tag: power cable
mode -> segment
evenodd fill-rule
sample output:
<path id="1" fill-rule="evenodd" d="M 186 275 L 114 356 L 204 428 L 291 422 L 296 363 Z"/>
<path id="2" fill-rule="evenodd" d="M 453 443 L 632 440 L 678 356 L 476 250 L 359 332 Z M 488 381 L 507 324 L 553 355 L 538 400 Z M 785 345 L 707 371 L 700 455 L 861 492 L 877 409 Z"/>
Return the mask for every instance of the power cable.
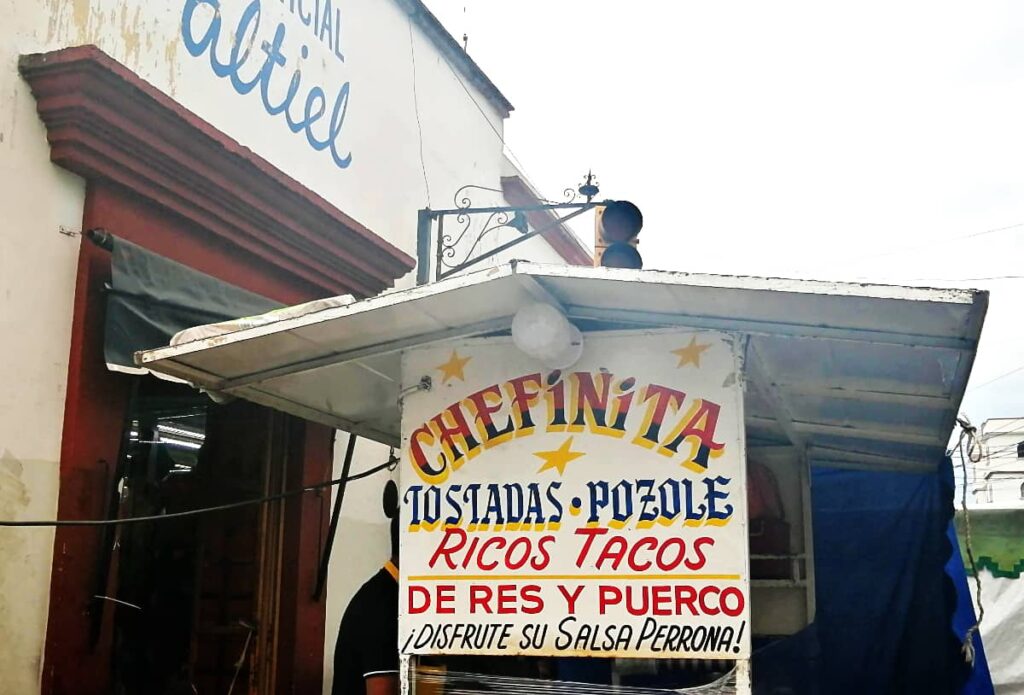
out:
<path id="1" fill-rule="evenodd" d="M 539 191 L 539 188 L 530 180 L 526 173 L 526 167 L 512 149 L 505 139 L 503 133 L 496 128 L 485 110 L 481 105 L 471 90 L 461 77 L 459 69 L 451 63 L 447 55 L 442 52 L 441 54 L 444 61 L 451 71 L 453 76 L 462 88 L 481 115 L 488 126 L 493 132 L 517 167 L 520 173 L 534 191 Z"/>
<path id="2" fill-rule="evenodd" d="M 936 243 L 949 243 L 983 236 L 1024 227 L 1024 222 L 1021 222 L 1008 225 L 976 232 L 955 236 L 936 241 L 934 240 L 928 242 L 866 255 L 851 259 L 845 262 L 854 263 L 858 263 L 862 261 L 913 251 L 923 248 L 927 248 L 934 247 Z"/>
<path id="3" fill-rule="evenodd" d="M 969 393 L 982 388 L 1014 374 L 1023 370 L 1024 370 L 1024 365 L 1021 365 L 1005 373 L 991 379 L 980 384 L 974 385 L 968 388 L 965 393 Z"/>
<path id="4" fill-rule="evenodd" d="M 412 87 L 414 107 L 414 112 L 416 120 L 418 135 L 419 158 L 426 191 L 427 203 L 428 209 L 431 205 L 431 198 L 429 182 L 425 164 L 423 132 L 418 101 L 416 59 L 415 55 L 413 25 L 412 18 L 410 15 L 409 20 L 409 27 L 410 51 L 412 71 Z"/>
<path id="5" fill-rule="evenodd" d="M 925 278 L 906 278 L 900 280 L 907 282 L 981 282 L 1007 280 L 1015 280 L 1024 279 L 1024 275 L 1005 275 L 1001 276 L 995 276 L 964 278 L 937 278 L 933 277 Z M 863 279 L 864 276 L 859 276 Z"/>
<path id="6" fill-rule="evenodd" d="M 346 481 L 351 482 L 368 477 L 384 469 L 393 469 L 398 462 L 398 457 L 393 457 L 384 463 L 346 478 L 339 478 L 272 495 L 220 505 L 165 514 L 115 519 L 89 520 L 34 520 L 24 521 L 0 520 L 0 527 L 92 527 L 125 525 L 184 518 L 271 502 L 334 486 Z"/>

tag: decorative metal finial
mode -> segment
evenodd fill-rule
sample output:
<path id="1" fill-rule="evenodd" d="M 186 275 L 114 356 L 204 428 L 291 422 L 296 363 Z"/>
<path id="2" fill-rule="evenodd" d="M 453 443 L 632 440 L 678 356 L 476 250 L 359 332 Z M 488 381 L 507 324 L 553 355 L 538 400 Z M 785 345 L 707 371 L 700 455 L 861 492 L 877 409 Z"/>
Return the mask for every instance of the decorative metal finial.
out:
<path id="1" fill-rule="evenodd" d="M 582 196 L 586 197 L 588 204 L 600 191 L 597 179 L 590 170 L 587 174 L 584 182 L 578 187 L 578 191 Z"/>

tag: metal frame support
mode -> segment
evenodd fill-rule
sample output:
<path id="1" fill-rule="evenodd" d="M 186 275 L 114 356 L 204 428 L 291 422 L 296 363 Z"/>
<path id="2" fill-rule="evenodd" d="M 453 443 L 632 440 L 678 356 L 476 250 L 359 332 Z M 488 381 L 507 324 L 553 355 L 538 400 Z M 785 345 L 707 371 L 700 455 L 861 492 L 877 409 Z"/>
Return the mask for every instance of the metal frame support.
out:
<path id="1" fill-rule="evenodd" d="M 605 203 L 588 200 L 580 203 L 557 203 L 520 207 L 467 207 L 436 210 L 425 208 L 418 211 L 417 226 L 417 286 L 431 282 L 431 261 L 433 260 L 433 281 L 444 279 L 497 255 L 530 239 L 558 228 L 565 222 Z M 557 218 L 549 225 L 530 231 L 524 231 L 513 225 L 520 214 L 556 210 L 572 210 L 572 212 Z M 502 227 L 517 228 L 521 235 L 484 253 L 474 256 L 473 252 L 481 239 L 487 234 Z M 445 259 L 453 256 L 458 245 L 469 230 L 474 215 L 487 215 L 487 219 L 471 244 L 466 256 L 461 263 L 449 264 Z M 445 217 L 453 217 L 463 226 L 455 239 L 444 231 Z M 432 231 L 436 219 L 438 228 L 436 235 Z"/>
<path id="2" fill-rule="evenodd" d="M 431 228 L 434 214 L 428 207 L 418 211 L 417 226 L 417 274 L 416 285 L 424 285 L 429 281 Z"/>
<path id="3" fill-rule="evenodd" d="M 327 537 L 321 558 L 316 584 L 313 595 L 314 601 L 321 601 L 326 583 L 333 545 L 336 534 L 351 467 L 357 435 L 350 432 L 339 485 L 336 493 L 334 507 Z"/>

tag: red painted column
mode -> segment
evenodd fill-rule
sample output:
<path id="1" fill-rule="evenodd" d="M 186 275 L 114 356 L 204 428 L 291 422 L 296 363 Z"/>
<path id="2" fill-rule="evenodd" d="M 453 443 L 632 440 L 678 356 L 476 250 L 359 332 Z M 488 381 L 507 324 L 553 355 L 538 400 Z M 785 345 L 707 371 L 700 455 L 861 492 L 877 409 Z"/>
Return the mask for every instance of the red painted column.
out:
<path id="1" fill-rule="evenodd" d="M 280 640 L 278 658 L 277 693 L 318 693 L 322 689 L 324 646 L 326 623 L 326 591 L 319 601 L 313 600 L 322 544 L 325 538 L 331 509 L 330 489 L 289 498 L 286 505 L 281 590 Z M 288 455 L 287 488 L 292 489 L 328 480 L 332 474 L 334 429 L 292 418 L 290 425 L 291 446 Z"/>
<path id="2" fill-rule="evenodd" d="M 104 283 L 110 279 L 109 254 L 83 240 L 79 260 L 59 474 L 58 519 L 102 519 L 109 480 L 118 457 L 123 419 L 129 396 L 130 377 L 107 371 L 103 356 Z M 110 605 L 93 599 L 102 530 L 98 528 L 57 528 L 55 538 L 42 693 L 105 693 L 109 691 L 110 634 L 108 625 L 95 646 L 90 643 L 90 612 L 100 610 L 110 615 Z"/>

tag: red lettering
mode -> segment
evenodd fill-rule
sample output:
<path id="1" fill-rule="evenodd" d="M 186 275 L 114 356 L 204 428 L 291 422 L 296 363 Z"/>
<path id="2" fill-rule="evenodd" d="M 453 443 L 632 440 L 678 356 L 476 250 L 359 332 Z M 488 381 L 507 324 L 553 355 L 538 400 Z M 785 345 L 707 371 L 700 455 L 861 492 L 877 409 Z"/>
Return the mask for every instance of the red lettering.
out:
<path id="1" fill-rule="evenodd" d="M 513 408 L 519 420 L 518 425 L 520 430 L 535 427 L 530 412 L 530 408 L 540 395 L 540 388 L 542 381 L 540 372 L 511 379 L 507 382 L 513 395 Z M 529 384 L 535 388 L 529 390 L 525 387 Z"/>
<path id="2" fill-rule="evenodd" d="M 485 585 L 470 585 L 470 614 L 476 613 L 478 608 L 483 612 L 489 614 L 493 613 L 490 604 L 492 597 L 492 591 L 490 587 Z"/>
<path id="3" fill-rule="evenodd" d="M 664 571 L 669 571 L 675 569 L 683 560 L 686 549 L 686 545 L 683 539 L 676 537 L 671 537 L 664 542 L 657 552 L 656 559 L 656 563 L 659 568 Z M 665 559 L 665 552 L 673 547 L 678 547 L 676 555 L 670 561 Z"/>
<path id="4" fill-rule="evenodd" d="M 650 402 L 645 420 L 649 422 L 647 430 L 638 437 L 655 445 L 659 443 L 659 433 L 670 405 L 673 412 L 677 410 L 685 398 L 685 393 L 674 389 L 654 384 L 650 384 L 645 388 L 643 402 Z"/>
<path id="5" fill-rule="evenodd" d="M 599 587 L 599 613 L 603 616 L 606 612 L 608 607 L 620 604 L 622 601 L 622 591 L 616 587 L 603 585 Z"/>
<path id="6" fill-rule="evenodd" d="M 602 569 L 603 565 L 606 560 L 611 560 L 612 564 L 612 568 L 617 570 L 626 552 L 628 546 L 624 538 L 620 536 L 613 536 L 606 544 L 599 556 L 595 565 L 597 569 Z"/>
<path id="7" fill-rule="evenodd" d="M 475 411 L 475 419 L 483 428 L 487 442 L 514 431 L 514 424 L 510 415 L 507 420 L 506 424 L 501 430 L 497 430 L 491 417 L 502 408 L 502 395 L 497 385 L 492 385 L 472 394 L 468 398 Z M 497 402 L 492 404 L 488 402 L 487 396 L 497 396 Z"/>
<path id="8" fill-rule="evenodd" d="M 409 614 L 418 614 L 426 612 L 430 607 L 431 602 L 429 590 L 423 586 L 415 585 L 410 585 L 408 596 L 408 610 Z M 422 602 L 417 604 L 417 596 Z"/>
<path id="9" fill-rule="evenodd" d="M 516 613 L 517 596 L 516 593 L 516 586 L 511 584 L 503 584 L 498 587 L 498 614 L 512 614 Z"/>
<path id="10" fill-rule="evenodd" d="M 497 567 L 499 563 L 496 561 L 488 563 L 485 560 L 485 554 L 491 547 L 504 548 L 506 544 L 506 539 L 500 536 L 496 536 L 488 539 L 482 543 L 477 562 L 479 568 L 486 571 L 490 571 Z"/>
<path id="11" fill-rule="evenodd" d="M 544 607 L 543 599 L 540 597 L 541 586 L 533 584 L 524 586 L 521 593 L 523 601 L 523 605 L 522 612 L 526 614 L 536 614 L 541 613 Z"/>
<path id="12" fill-rule="evenodd" d="M 576 567 L 582 567 L 593 542 L 596 537 L 608 533 L 608 528 L 579 528 L 574 531 L 575 535 L 585 536 L 586 538 L 578 556 L 576 560 Z"/>
<path id="13" fill-rule="evenodd" d="M 731 617 L 736 617 L 742 613 L 745 605 L 744 595 L 740 589 L 736 587 L 727 587 L 721 591 L 719 604 L 723 613 Z M 729 606 L 729 598 L 735 599 L 735 605 Z"/>
<path id="14" fill-rule="evenodd" d="M 551 556 L 545 545 L 555 542 L 555 536 L 551 535 L 545 535 L 538 540 L 538 551 L 540 554 L 539 562 L 537 558 L 532 559 L 530 563 L 532 568 L 536 570 L 541 570 L 547 567 L 550 562 Z"/>
<path id="15" fill-rule="evenodd" d="M 694 604 L 697 599 L 696 589 L 689 585 L 675 585 L 675 611 L 677 615 L 681 615 L 683 607 L 688 608 L 691 615 L 696 616 L 700 614 Z"/>
<path id="16" fill-rule="evenodd" d="M 652 597 L 651 610 L 654 615 L 671 615 L 671 605 L 672 600 L 671 591 L 671 587 L 667 585 L 659 585 L 651 588 Z"/>
<path id="17" fill-rule="evenodd" d="M 505 561 L 507 569 L 515 570 L 524 566 L 531 555 L 532 541 L 526 537 L 519 537 L 512 541 L 506 552 Z M 521 560 L 517 560 L 513 559 L 513 555 L 518 547 L 523 549 Z"/>
<path id="18" fill-rule="evenodd" d="M 458 469 L 461 465 L 464 456 L 472 454 L 479 446 L 471 431 L 468 423 L 462 411 L 460 403 L 456 403 L 433 417 L 430 421 L 438 435 L 447 460 L 451 461 L 453 468 Z M 466 452 L 461 451 L 459 445 L 466 447 Z M 448 416 L 447 421 L 444 415 Z"/>
<path id="19" fill-rule="evenodd" d="M 717 595 L 719 591 L 717 587 L 710 586 L 702 589 L 699 593 L 699 604 L 702 611 L 705 615 L 716 615 L 721 612 L 717 607 L 709 606 L 707 603 L 706 599 L 709 594 L 713 593 Z"/>
<path id="20" fill-rule="evenodd" d="M 568 593 L 564 585 L 559 584 L 557 587 L 559 591 L 565 599 L 567 603 L 568 615 L 575 615 L 575 605 L 578 598 L 584 587 L 583 585 L 577 585 L 573 593 Z"/>
<path id="21" fill-rule="evenodd" d="M 439 557 L 444 556 L 445 562 L 451 570 L 457 569 L 457 563 L 448 557 L 458 552 L 465 544 L 468 535 L 461 528 L 447 528 L 441 541 L 428 563 L 429 567 L 433 568 Z M 449 540 L 455 538 L 457 543 L 454 547 L 449 547 Z"/>
<path id="22" fill-rule="evenodd" d="M 455 585 L 440 585 L 436 587 L 436 612 L 439 614 L 455 614 L 454 604 L 455 598 Z"/>
<path id="23" fill-rule="evenodd" d="M 692 542 L 692 550 L 697 559 L 692 562 L 686 559 L 685 563 L 686 567 L 691 570 L 700 570 L 706 563 L 707 559 L 703 551 L 703 546 L 713 546 L 715 542 L 713 538 L 707 537 L 699 537 Z"/>
<path id="24" fill-rule="evenodd" d="M 656 538 L 652 536 L 645 536 L 638 540 L 630 550 L 627 561 L 629 566 L 633 571 L 640 572 L 646 571 L 652 566 L 653 562 L 649 560 L 642 563 L 637 561 L 636 557 L 638 552 L 645 547 L 652 550 L 658 547 L 658 542 Z"/>

